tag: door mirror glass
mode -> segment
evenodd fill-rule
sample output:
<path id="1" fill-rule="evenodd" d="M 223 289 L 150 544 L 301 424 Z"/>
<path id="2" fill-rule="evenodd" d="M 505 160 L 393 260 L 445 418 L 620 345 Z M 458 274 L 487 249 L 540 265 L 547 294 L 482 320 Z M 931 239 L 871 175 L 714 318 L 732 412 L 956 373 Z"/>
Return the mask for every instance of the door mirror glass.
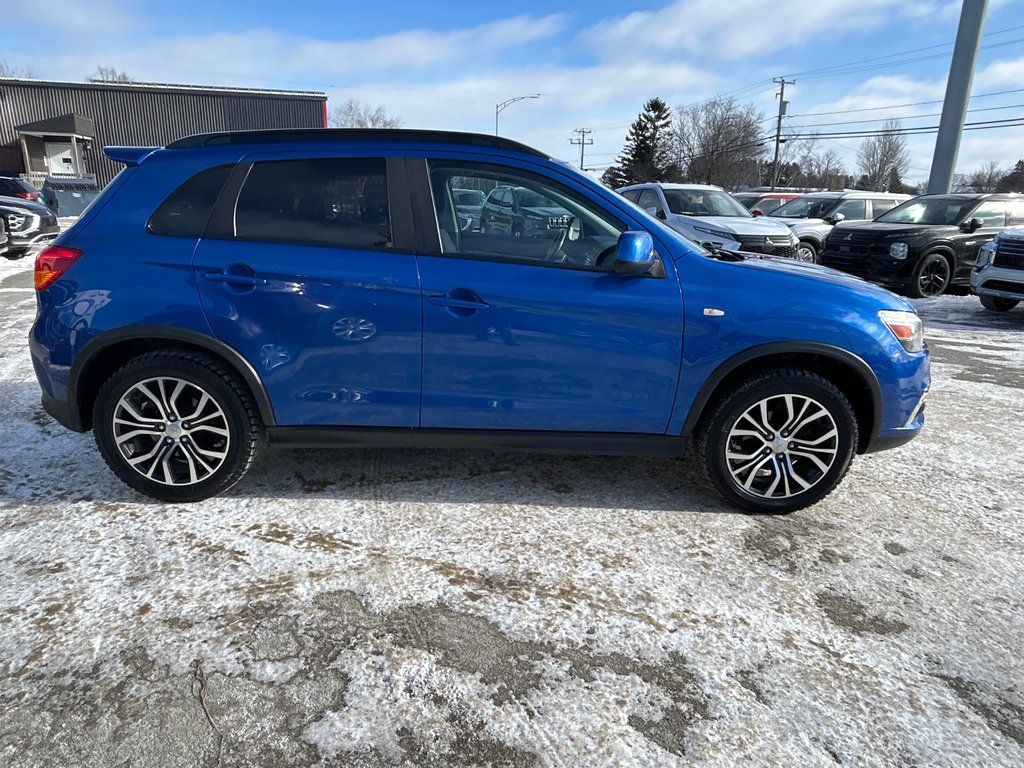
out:
<path id="1" fill-rule="evenodd" d="M 582 232 L 582 224 L 579 217 L 573 217 L 567 230 L 567 239 L 574 242 L 580 239 Z"/>
<path id="2" fill-rule="evenodd" d="M 654 249 L 653 239 L 648 232 L 628 231 L 621 234 L 618 240 L 614 265 L 615 273 L 622 276 L 638 276 L 648 274 L 656 277 L 664 276 L 664 268 Z"/>

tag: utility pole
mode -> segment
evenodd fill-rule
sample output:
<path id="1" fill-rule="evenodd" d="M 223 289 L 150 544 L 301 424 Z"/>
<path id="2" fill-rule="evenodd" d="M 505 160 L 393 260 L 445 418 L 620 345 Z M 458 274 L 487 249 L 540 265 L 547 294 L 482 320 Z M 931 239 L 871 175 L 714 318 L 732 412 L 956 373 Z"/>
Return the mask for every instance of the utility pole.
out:
<path id="1" fill-rule="evenodd" d="M 789 103 L 784 99 L 785 87 L 788 84 L 795 84 L 795 81 L 788 81 L 783 77 L 778 78 L 773 78 L 773 83 L 780 83 L 780 90 L 777 95 L 780 101 L 775 139 L 775 146 L 772 175 L 770 189 L 775 190 L 779 175 L 780 151 L 782 124 L 783 117 L 787 114 Z"/>
<path id="2" fill-rule="evenodd" d="M 572 131 L 575 134 L 579 134 L 579 139 L 570 139 L 570 144 L 580 146 L 580 170 L 584 171 L 584 150 L 585 146 L 593 144 L 593 140 L 586 137 L 593 132 L 589 129 L 580 128 Z"/>
<path id="3" fill-rule="evenodd" d="M 965 0 L 962 7 L 950 68 L 940 122 L 927 189 L 928 194 L 943 194 L 949 192 L 958 154 L 986 11 L 988 0 Z"/>

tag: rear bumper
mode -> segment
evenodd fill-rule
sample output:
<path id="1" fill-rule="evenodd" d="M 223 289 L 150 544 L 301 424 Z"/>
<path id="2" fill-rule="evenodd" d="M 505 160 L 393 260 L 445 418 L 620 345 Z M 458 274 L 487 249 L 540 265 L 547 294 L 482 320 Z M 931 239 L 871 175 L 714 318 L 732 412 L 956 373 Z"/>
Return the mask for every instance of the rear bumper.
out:
<path id="1" fill-rule="evenodd" d="M 72 431 L 79 432 L 83 432 L 87 431 L 82 423 L 78 413 L 73 411 L 70 407 L 67 401 L 61 401 L 49 395 L 44 392 L 41 397 L 41 402 L 43 407 L 46 412 L 63 426 Z"/>

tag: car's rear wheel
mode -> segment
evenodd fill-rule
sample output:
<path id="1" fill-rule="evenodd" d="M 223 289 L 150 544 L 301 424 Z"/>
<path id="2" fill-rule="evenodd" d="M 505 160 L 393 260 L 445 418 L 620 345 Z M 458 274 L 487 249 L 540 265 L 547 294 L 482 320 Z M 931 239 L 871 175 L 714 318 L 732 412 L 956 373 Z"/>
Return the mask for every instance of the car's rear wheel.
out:
<path id="1" fill-rule="evenodd" d="M 247 470 L 263 442 L 263 431 L 252 397 L 236 375 L 215 359 L 204 354 L 181 350 L 163 350 L 145 354 L 128 362 L 103 383 L 93 407 L 93 430 L 98 449 L 110 468 L 122 481 L 144 494 L 166 502 L 191 502 L 214 496 L 235 484 Z"/>
<path id="2" fill-rule="evenodd" d="M 1009 299 L 998 297 L 983 295 L 979 297 L 982 305 L 987 309 L 999 312 L 1006 312 L 1011 310 L 1016 307 L 1019 302 L 1018 300 Z"/>
<path id="3" fill-rule="evenodd" d="M 808 242 L 800 241 L 796 247 L 795 258 L 798 260 L 810 263 L 817 263 L 818 259 L 818 252 L 814 245 Z"/>
<path id="4" fill-rule="evenodd" d="M 790 512 L 817 503 L 835 488 L 848 470 L 857 444 L 857 422 L 851 404 L 836 387 L 821 376 L 804 370 L 779 369 L 762 373 L 733 388 L 720 400 L 702 424 L 697 436 L 697 445 L 707 477 L 722 496 L 731 503 L 749 511 L 774 514 Z"/>
<path id="5" fill-rule="evenodd" d="M 914 298 L 921 298 L 936 297 L 945 293 L 950 281 L 952 274 L 950 263 L 943 255 L 935 253 L 925 255 L 915 269 L 912 280 L 909 286 L 909 295 Z"/>

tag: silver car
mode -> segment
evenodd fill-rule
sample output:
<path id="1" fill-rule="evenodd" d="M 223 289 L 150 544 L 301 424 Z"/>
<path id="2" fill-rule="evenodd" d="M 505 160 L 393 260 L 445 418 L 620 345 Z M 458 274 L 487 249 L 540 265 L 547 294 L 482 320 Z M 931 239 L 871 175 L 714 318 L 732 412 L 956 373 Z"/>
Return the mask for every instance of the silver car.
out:
<path id="1" fill-rule="evenodd" d="M 1003 312 L 1011 310 L 1020 302 L 1024 300 L 1024 227 L 1016 227 L 1002 231 L 980 249 L 978 259 L 971 275 L 971 289 L 980 299 L 983 306 L 988 309 Z"/>

